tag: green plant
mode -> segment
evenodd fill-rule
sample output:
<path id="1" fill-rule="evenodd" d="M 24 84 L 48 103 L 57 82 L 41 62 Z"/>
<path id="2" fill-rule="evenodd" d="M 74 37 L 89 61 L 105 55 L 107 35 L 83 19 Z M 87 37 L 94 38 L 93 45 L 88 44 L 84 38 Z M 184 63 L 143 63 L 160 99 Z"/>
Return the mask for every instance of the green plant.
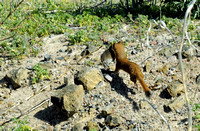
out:
<path id="1" fill-rule="evenodd" d="M 41 64 L 40 63 L 37 65 L 33 66 L 32 70 L 33 69 L 34 70 L 32 78 L 32 83 L 34 83 L 34 84 L 39 82 L 40 81 L 44 80 L 45 79 L 50 79 L 50 74 L 48 70 L 47 69 L 43 69 Z"/>
<path id="2" fill-rule="evenodd" d="M 18 125 L 11 130 L 18 131 L 28 131 L 32 130 L 31 127 L 30 128 L 27 124 L 29 123 L 27 119 L 27 117 L 26 117 L 22 120 L 20 120 L 16 118 L 13 119 L 14 123 L 15 123 Z"/>
<path id="3" fill-rule="evenodd" d="M 193 110 L 195 114 L 194 119 L 195 117 L 195 122 L 194 127 L 195 127 L 200 131 L 200 122 L 199 124 L 200 120 L 200 104 L 194 104 Z"/>
<path id="4" fill-rule="evenodd" d="M 89 60 L 88 63 L 89 66 L 93 66 L 94 64 L 94 62 Z"/>

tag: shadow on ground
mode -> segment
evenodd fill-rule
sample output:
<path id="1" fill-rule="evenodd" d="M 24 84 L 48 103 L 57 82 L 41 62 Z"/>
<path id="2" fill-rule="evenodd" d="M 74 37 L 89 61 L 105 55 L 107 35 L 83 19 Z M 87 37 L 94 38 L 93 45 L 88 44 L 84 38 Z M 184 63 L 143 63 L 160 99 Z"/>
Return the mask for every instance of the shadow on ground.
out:
<path id="1" fill-rule="evenodd" d="M 125 96 L 126 100 L 127 98 L 132 104 L 133 102 L 133 108 L 132 106 L 133 110 L 137 111 L 138 109 L 139 111 L 139 107 L 138 105 L 132 98 L 128 97 L 128 91 L 131 92 L 132 95 L 136 94 L 133 90 L 133 89 L 127 87 L 125 83 L 124 83 L 122 78 L 121 77 L 120 78 L 118 74 L 114 74 L 113 71 L 110 71 L 102 69 L 103 70 L 101 70 L 103 74 L 110 74 L 108 75 L 112 76 L 113 80 L 110 82 L 111 88 L 112 88 L 118 93 L 123 96 Z"/>
<path id="2" fill-rule="evenodd" d="M 45 108 L 45 109 L 38 112 L 33 116 L 36 117 L 36 118 L 46 122 L 54 126 L 57 124 L 58 124 L 63 121 L 65 121 L 69 118 L 65 117 L 64 118 L 61 112 L 60 114 L 57 110 L 56 106 L 52 105 L 53 106 L 49 106 L 48 108 Z"/>

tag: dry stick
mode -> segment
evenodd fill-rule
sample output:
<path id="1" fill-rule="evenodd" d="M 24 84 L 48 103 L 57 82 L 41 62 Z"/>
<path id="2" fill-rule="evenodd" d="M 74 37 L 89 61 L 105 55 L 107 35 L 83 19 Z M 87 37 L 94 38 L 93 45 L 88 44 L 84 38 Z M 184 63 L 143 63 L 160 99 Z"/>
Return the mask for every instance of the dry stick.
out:
<path id="1" fill-rule="evenodd" d="M 150 20 L 150 25 L 148 30 L 147 33 L 147 37 L 146 46 L 149 47 L 149 33 L 151 29 L 151 22 Z"/>
<path id="2" fill-rule="evenodd" d="M 169 124 L 162 114 L 149 102 L 146 98 L 141 99 L 146 101 L 147 101 L 147 102 L 159 115 L 165 122 L 167 125 L 169 130 L 171 131 L 170 125 Z"/>
<path id="3" fill-rule="evenodd" d="M 195 47 L 193 44 L 192 44 L 190 39 L 188 35 L 188 33 L 187 30 L 185 30 L 186 37 L 190 45 L 191 46 L 198 51 L 200 51 L 198 48 Z M 188 26 L 189 25 L 189 21 L 188 24 L 186 25 L 186 29 L 187 29 Z M 192 53 L 192 52 L 191 52 Z M 192 54 L 191 55 L 192 55 Z"/>
<path id="4" fill-rule="evenodd" d="M 0 40 L 1 41 L 3 41 L 11 38 L 15 36 L 17 34 L 13 34 L 15 35 L 12 35 L 8 37 L 1 39 Z"/>
<path id="5" fill-rule="evenodd" d="M 77 61 L 76 64 L 79 64 L 80 61 L 85 58 L 97 51 L 101 48 L 103 47 L 101 45 L 100 47 L 95 50 L 96 51 L 91 52 L 87 55 L 84 56 Z"/>
<path id="6" fill-rule="evenodd" d="M 17 118 L 18 119 L 25 115 L 29 114 L 31 112 L 37 108 L 38 108 L 44 104 L 45 103 L 50 101 L 49 97 L 48 99 L 42 101 L 42 102 L 35 106 L 30 109 L 24 113 L 21 113 L 22 114 L 15 118 Z M 13 119 L 13 118 L 10 119 L 2 123 L 1 126 L 3 126 L 7 123 L 11 122 Z M 21 112 L 21 110 L 19 111 Z"/>
<path id="7" fill-rule="evenodd" d="M 192 0 L 191 4 L 189 6 L 186 11 L 184 18 L 183 27 L 182 32 L 181 43 L 178 56 L 179 56 L 180 70 L 181 70 L 183 85 L 185 93 L 185 97 L 188 110 L 188 131 L 192 131 L 192 119 L 191 108 L 189 102 L 188 94 L 186 86 L 186 82 L 185 77 L 184 69 L 182 61 L 182 51 L 184 39 L 184 35 L 186 28 L 186 24 L 187 18 L 189 13 L 193 7 L 196 1 L 197 0 Z"/>
<path id="8" fill-rule="evenodd" d="M 166 47 L 162 47 L 160 48 L 159 48 L 155 51 L 156 52 L 151 55 L 147 57 L 141 62 L 138 64 L 141 65 L 147 60 L 156 54 L 160 51 Z"/>
<path id="9" fill-rule="evenodd" d="M 174 41 L 176 41 L 174 36 L 170 30 L 169 30 L 164 21 L 160 20 L 160 21 L 162 25 L 161 26 L 160 24 L 161 28 L 165 28 L 171 35 Z"/>
<path id="10" fill-rule="evenodd" d="M 38 24 L 36 20 L 31 16 L 30 17 L 26 17 L 18 23 L 16 27 L 14 28 L 12 28 L 8 29 L 12 31 L 20 28 L 22 27 L 20 26 L 24 20 L 29 19 L 33 19 L 36 23 L 37 25 L 36 30 L 38 28 Z"/>
<path id="11" fill-rule="evenodd" d="M 17 10 L 16 9 L 20 6 L 20 3 L 21 5 L 24 0 L 21 0 L 12 12 L 9 13 L 7 17 L 0 23 L 0 25 L 4 24 L 4 23 L 12 14 L 13 13 Z"/>

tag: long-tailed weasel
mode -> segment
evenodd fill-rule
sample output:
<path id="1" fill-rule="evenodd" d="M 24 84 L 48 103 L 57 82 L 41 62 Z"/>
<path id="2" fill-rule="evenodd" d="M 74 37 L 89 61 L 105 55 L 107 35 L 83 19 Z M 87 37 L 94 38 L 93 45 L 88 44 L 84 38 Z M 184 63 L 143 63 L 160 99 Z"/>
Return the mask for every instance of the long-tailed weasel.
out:
<path id="1" fill-rule="evenodd" d="M 116 63 L 116 68 L 114 72 L 117 73 L 120 71 L 118 70 L 123 70 L 128 73 L 129 73 L 130 77 L 130 80 L 134 82 L 137 87 L 137 81 L 138 79 L 141 84 L 144 90 L 146 96 L 149 97 L 151 96 L 150 90 L 149 89 L 145 83 L 143 79 L 144 79 L 144 76 L 140 69 L 140 68 L 136 63 L 132 62 L 130 62 L 127 58 L 124 46 L 122 42 L 121 41 L 117 43 L 114 43 L 113 47 L 114 53 L 115 51 Z"/>

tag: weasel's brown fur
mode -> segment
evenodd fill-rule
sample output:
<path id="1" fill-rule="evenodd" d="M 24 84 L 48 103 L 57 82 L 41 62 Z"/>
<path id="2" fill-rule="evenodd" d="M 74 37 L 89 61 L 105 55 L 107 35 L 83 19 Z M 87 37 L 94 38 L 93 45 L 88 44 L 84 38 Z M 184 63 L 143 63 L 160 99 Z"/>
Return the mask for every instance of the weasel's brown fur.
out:
<path id="1" fill-rule="evenodd" d="M 151 94 L 149 89 L 145 83 L 143 79 L 144 79 L 144 76 L 140 69 L 140 68 L 136 63 L 132 62 L 130 62 L 127 58 L 124 46 L 122 42 L 121 41 L 117 43 L 115 43 L 114 42 L 113 49 L 115 53 L 116 62 L 116 66 L 115 73 L 117 73 L 120 71 L 118 70 L 123 70 L 129 74 L 130 74 L 130 80 L 134 82 L 137 87 L 137 81 L 138 79 L 141 84 L 144 90 L 146 96 L 149 97 L 150 97 Z"/>

